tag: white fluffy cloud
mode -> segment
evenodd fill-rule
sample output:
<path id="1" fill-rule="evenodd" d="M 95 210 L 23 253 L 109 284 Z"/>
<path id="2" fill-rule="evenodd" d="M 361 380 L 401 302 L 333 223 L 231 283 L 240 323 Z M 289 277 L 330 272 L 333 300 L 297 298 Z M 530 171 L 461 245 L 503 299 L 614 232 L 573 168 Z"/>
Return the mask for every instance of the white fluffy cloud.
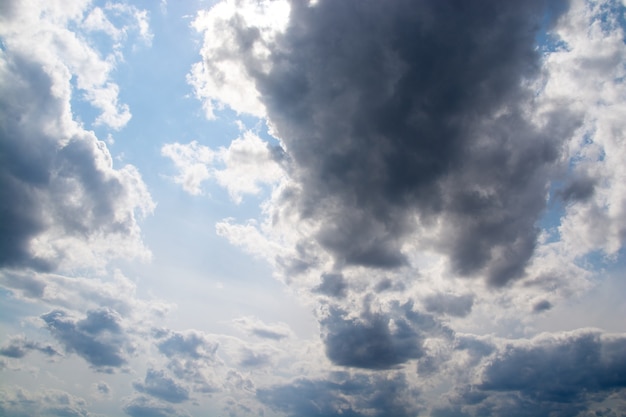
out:
<path id="1" fill-rule="evenodd" d="M 240 203 L 244 194 L 257 194 L 261 191 L 260 184 L 274 184 L 281 178 L 283 172 L 269 144 L 250 131 L 245 131 L 241 137 L 233 140 L 228 148 L 221 148 L 214 150 L 195 141 L 188 144 L 176 143 L 164 145 L 162 149 L 162 155 L 168 157 L 173 161 L 179 172 L 174 178 L 175 182 L 181 184 L 184 190 L 193 195 L 198 195 L 202 193 L 201 184 L 212 177 L 220 185 L 227 189 L 234 203 Z"/>

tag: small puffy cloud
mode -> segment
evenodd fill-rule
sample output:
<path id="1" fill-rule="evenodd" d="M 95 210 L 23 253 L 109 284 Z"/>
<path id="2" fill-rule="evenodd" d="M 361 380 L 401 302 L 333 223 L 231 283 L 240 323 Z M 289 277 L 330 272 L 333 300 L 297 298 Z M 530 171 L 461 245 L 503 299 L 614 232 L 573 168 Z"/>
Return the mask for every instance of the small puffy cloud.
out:
<path id="1" fill-rule="evenodd" d="M 357 317 L 349 317 L 347 312 L 332 307 L 328 315 L 321 320 L 322 332 L 328 358 L 335 364 L 344 366 L 369 369 L 387 369 L 396 367 L 412 359 L 418 359 L 425 354 L 423 343 L 426 337 L 433 335 L 440 335 L 447 336 L 448 330 L 435 320 L 432 316 L 413 310 L 412 304 L 408 303 L 404 305 L 397 305 L 388 313 L 372 312 L 368 307 Z"/>
<path id="2" fill-rule="evenodd" d="M 61 310 L 55 310 L 41 316 L 52 336 L 60 342 L 68 353 L 75 353 L 84 359 L 97 370 L 108 371 L 121 367 L 127 363 L 129 353 L 134 349 L 121 324 L 121 319 L 117 313 L 108 309 L 102 309 L 88 312 L 84 319 L 76 319 Z"/>
<path id="3" fill-rule="evenodd" d="M 164 145 L 161 151 L 162 155 L 171 159 L 180 172 L 174 179 L 175 182 L 182 185 L 184 190 L 193 195 L 197 195 L 201 194 L 201 183 L 210 178 L 208 167 L 212 162 L 215 157 L 214 152 L 207 147 L 200 145 L 195 141 L 185 145 L 177 143 Z"/>
<path id="4" fill-rule="evenodd" d="M 162 155 L 171 159 L 180 173 L 173 178 L 175 182 L 181 184 L 184 190 L 193 195 L 199 195 L 202 191 L 201 186 L 204 181 L 213 178 L 218 184 L 227 189 L 234 202 L 240 203 L 244 194 L 257 195 L 261 190 L 260 185 L 276 183 L 281 177 L 283 173 L 278 161 L 277 151 L 250 131 L 246 131 L 243 136 L 232 141 L 228 148 L 223 147 L 215 151 L 194 141 L 185 145 L 177 143 L 164 145 L 161 151 Z"/>
<path id="5" fill-rule="evenodd" d="M 137 391 L 150 395 L 161 400 L 173 403 L 179 403 L 189 399 L 189 390 L 177 382 L 173 379 L 166 375 L 165 371 L 159 370 L 149 369 L 146 373 L 144 381 L 134 383 L 133 386 Z"/>

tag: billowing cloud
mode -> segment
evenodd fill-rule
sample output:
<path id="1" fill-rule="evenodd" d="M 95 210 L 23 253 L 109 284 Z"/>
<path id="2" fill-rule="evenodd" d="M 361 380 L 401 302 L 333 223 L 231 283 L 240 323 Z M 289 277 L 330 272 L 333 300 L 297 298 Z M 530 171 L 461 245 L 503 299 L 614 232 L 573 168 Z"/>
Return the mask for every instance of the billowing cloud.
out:
<path id="1" fill-rule="evenodd" d="M 2 207 L 0 265 L 7 267 L 29 267 L 40 270 L 49 270 L 57 267 L 102 265 L 104 260 L 113 257 L 146 257 L 150 254 L 142 244 L 137 219 L 152 210 L 154 205 L 138 171 L 131 165 L 116 169 L 106 145 L 72 118 L 72 79 L 94 107 L 103 111 L 96 121 L 119 129 L 131 118 L 126 107 L 118 105 L 118 86 L 108 80 L 113 62 L 102 59 L 80 36 L 64 27 L 70 22 L 79 22 L 88 2 L 76 2 L 72 8 L 65 8 L 55 3 L 41 2 L 37 7 L 16 2 L 11 7 L 10 19 L 2 18 L 3 47 L 0 54 L 0 93 L 3 112 L 0 133 L 2 160 L 0 176 Z"/>
<path id="2" fill-rule="evenodd" d="M 539 74 L 539 55 L 535 48 L 534 27 L 538 27 L 546 6 L 541 1 L 503 6 L 498 2 L 486 3 L 479 7 L 400 2 L 389 5 L 357 2 L 337 3 L 324 1 L 312 6 L 292 3 L 289 25 L 271 44 L 262 38 L 254 25 L 238 20 L 230 26 L 238 35 L 237 53 L 254 80 L 274 132 L 280 138 L 291 161 L 289 175 L 296 185 L 286 189 L 276 203 L 292 207 L 312 224 L 312 238 L 340 264 L 390 269 L 409 264 L 405 244 L 437 225 L 437 237 L 421 238 L 424 244 L 448 256 L 453 272 L 462 275 L 483 275 L 492 285 L 502 285 L 522 276 L 535 247 L 538 234 L 535 224 L 544 209 L 546 190 L 562 144 L 576 127 L 567 113 L 554 111 L 540 127 L 525 110 L 533 101 L 534 91 L 527 87 Z M 254 45 L 270 48 L 268 71 L 255 70 Z M 280 216 L 283 207 L 274 211 L 274 222 L 287 221 Z"/>
<path id="3" fill-rule="evenodd" d="M 326 354 L 332 362 L 340 365 L 359 368 L 376 369 L 385 369 L 394 367 L 412 359 L 417 359 L 424 355 L 423 342 L 426 337 L 431 335 L 440 336 L 449 336 L 449 331 L 429 315 L 413 310 L 412 304 L 395 305 L 395 311 L 385 314 L 374 312 L 368 308 L 358 317 L 353 318 L 347 317 L 347 313 L 338 309 L 331 309 L 327 317 L 321 320 L 323 337 L 326 345 Z"/>

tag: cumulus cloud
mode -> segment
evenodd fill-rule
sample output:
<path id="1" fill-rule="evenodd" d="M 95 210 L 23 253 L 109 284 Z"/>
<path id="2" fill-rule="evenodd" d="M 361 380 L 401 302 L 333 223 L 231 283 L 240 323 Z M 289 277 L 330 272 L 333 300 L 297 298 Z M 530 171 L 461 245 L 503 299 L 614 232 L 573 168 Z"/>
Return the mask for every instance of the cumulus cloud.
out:
<path id="1" fill-rule="evenodd" d="M 115 128 L 121 128 L 130 116 L 126 108 L 117 104 L 117 86 L 109 81 L 112 63 L 101 59 L 95 51 L 75 33 L 64 27 L 71 22 L 79 21 L 87 5 L 79 1 L 66 9 L 52 2 L 42 2 L 38 8 L 16 2 L 11 8 L 11 18 L 2 20 L 3 49 L 0 54 L 0 92 L 3 110 L 0 138 L 3 160 L 0 176 L 2 207 L 0 266 L 9 267 L 27 267 L 42 270 L 64 267 L 98 266 L 111 257 L 148 257 L 149 253 L 142 243 L 137 220 L 152 210 L 154 205 L 138 171 L 131 165 L 115 169 L 107 146 L 73 119 L 71 105 L 73 78 L 95 108 L 103 109 L 99 120 Z"/>
<path id="2" fill-rule="evenodd" d="M 349 317 L 347 312 L 334 308 L 320 321 L 328 358 L 335 364 L 352 367 L 371 369 L 386 369 L 394 367 L 412 359 L 420 358 L 425 353 L 422 345 L 426 336 L 449 336 L 449 330 L 431 316 L 414 310 L 412 304 L 408 303 L 404 305 L 396 305 L 394 309 L 387 314 L 375 312 L 366 307 L 359 317 Z"/>
<path id="3" fill-rule="evenodd" d="M 114 311 L 107 309 L 88 311 L 85 318 L 77 319 L 60 310 L 55 310 L 41 316 L 52 336 L 60 342 L 68 353 L 75 353 L 87 361 L 95 369 L 108 372 L 121 367 L 127 363 L 129 354 L 133 352 L 133 347 L 121 324 L 121 318 Z"/>
<path id="4" fill-rule="evenodd" d="M 250 131 L 246 131 L 241 137 L 233 140 L 228 148 L 222 147 L 215 151 L 194 141 L 185 145 L 177 143 L 163 145 L 161 153 L 173 161 L 179 172 L 174 178 L 175 182 L 181 184 L 184 190 L 193 195 L 198 195 L 202 193 L 201 184 L 212 177 L 222 186 L 227 189 L 233 202 L 240 203 L 244 194 L 257 194 L 261 191 L 260 184 L 271 184 L 276 182 L 282 177 L 282 171 L 279 164 L 280 151 L 272 147 Z"/>

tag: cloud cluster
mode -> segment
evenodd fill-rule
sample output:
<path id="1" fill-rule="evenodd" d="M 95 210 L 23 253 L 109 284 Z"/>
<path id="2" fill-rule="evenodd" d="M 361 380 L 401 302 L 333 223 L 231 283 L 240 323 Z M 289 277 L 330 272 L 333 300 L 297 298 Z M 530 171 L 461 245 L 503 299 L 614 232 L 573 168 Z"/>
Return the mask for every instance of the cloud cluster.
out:
<path id="1" fill-rule="evenodd" d="M 258 194 L 261 190 L 259 185 L 276 183 L 282 177 L 282 171 L 277 160 L 280 156 L 279 151 L 272 147 L 250 131 L 245 131 L 241 137 L 233 140 L 228 148 L 221 147 L 216 151 L 195 141 L 186 144 L 174 143 L 164 145 L 161 151 L 162 155 L 171 159 L 180 173 L 173 178 L 175 182 L 181 184 L 184 190 L 193 195 L 198 195 L 202 193 L 201 185 L 205 181 L 212 178 L 219 184 L 228 190 L 232 200 L 236 203 L 240 203 L 244 194 Z"/>
<path id="2" fill-rule="evenodd" d="M 271 262 L 279 278 L 298 289 L 306 302 L 315 301 L 326 355 L 334 366 L 367 369 L 381 376 L 417 365 L 420 380 L 409 383 L 428 390 L 438 383 L 453 387 L 448 406 L 431 407 L 432 416 L 602 414 L 623 393 L 621 380 L 607 368 L 622 369 L 625 358 L 613 353 L 622 337 L 589 331 L 533 339 L 531 321 L 540 314 L 548 314 L 560 300 L 587 289 L 594 264 L 584 258 L 598 251 L 616 259 L 624 243 L 623 140 L 624 72 L 626 68 L 622 4 L 616 1 L 539 1 L 508 3 L 486 0 L 477 5 L 450 1 L 338 2 L 320 0 L 315 2 L 283 2 L 289 13 L 288 23 L 271 25 L 254 14 L 267 7 L 267 2 L 241 3 L 236 11 L 228 1 L 199 15 L 195 25 L 206 36 L 201 58 L 189 78 L 211 115 L 220 105 L 266 118 L 270 133 L 279 139 L 284 152 L 280 159 L 284 174 L 263 206 L 264 220 L 238 224 L 230 218 L 216 225 L 218 234 Z M 340 383 L 322 379 L 302 379 L 256 391 L 260 401 L 288 415 L 378 415 L 375 406 L 365 413 Z M 496 329 L 521 340 L 518 344 L 461 335 L 452 330 L 457 322 L 473 329 Z M 246 88 L 253 103 L 235 99 Z M 236 68 L 228 78 L 214 68 Z"/>

